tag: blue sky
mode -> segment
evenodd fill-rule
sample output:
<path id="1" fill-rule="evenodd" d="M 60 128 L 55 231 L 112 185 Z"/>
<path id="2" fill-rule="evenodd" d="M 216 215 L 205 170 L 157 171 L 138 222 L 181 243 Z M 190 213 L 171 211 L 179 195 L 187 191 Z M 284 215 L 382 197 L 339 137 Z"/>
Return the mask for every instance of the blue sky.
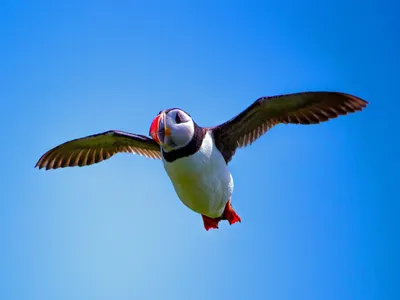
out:
<path id="1" fill-rule="evenodd" d="M 3 129 L 0 216 L 0 299 L 8 299 L 278 299 L 399 299 L 398 275 L 399 190 L 396 186 L 399 166 L 398 125 L 399 23 L 396 13 L 399 8 L 395 1 L 334 1 L 293 1 L 121 1 L 112 3 L 100 1 L 3 1 L 0 13 L 0 72 L 1 124 Z M 190 113 L 201 126 L 217 125 L 237 114 L 259 97 L 307 90 L 334 90 L 355 94 L 369 101 L 369 107 L 363 112 L 314 126 L 277 126 L 252 146 L 238 151 L 230 166 L 236 184 L 232 202 L 243 223 L 231 226 L 224 222 L 218 231 L 205 231 L 200 217 L 181 204 L 160 162 L 133 155 L 122 154 L 95 166 L 43 172 L 33 168 L 39 156 L 52 147 L 67 140 L 111 129 L 147 134 L 152 119 L 162 108 L 181 107 Z"/>

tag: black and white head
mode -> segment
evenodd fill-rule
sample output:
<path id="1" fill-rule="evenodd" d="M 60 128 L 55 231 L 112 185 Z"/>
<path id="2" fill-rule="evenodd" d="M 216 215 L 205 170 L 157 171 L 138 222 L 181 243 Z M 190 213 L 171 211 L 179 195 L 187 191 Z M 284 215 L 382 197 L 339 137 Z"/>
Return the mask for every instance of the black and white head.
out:
<path id="1" fill-rule="evenodd" d="M 150 136 L 163 148 L 165 152 L 168 152 L 182 148 L 189 144 L 193 137 L 195 132 L 195 124 L 189 114 L 182 110 L 177 108 L 162 110 L 155 118 L 152 122 L 150 128 Z"/>

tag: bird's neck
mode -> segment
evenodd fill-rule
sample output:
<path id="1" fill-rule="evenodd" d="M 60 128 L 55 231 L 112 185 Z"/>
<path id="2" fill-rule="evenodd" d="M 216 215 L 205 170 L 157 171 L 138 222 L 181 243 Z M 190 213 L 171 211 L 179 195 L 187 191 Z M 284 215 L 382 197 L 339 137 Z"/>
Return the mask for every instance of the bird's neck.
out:
<path id="1" fill-rule="evenodd" d="M 192 155 L 197 152 L 200 148 L 202 144 L 204 137 L 206 133 L 206 129 L 203 128 L 199 126 L 194 122 L 194 133 L 192 138 L 188 144 L 180 148 L 167 152 L 162 149 L 162 154 L 166 162 L 172 162 L 180 158 L 186 157 Z"/>

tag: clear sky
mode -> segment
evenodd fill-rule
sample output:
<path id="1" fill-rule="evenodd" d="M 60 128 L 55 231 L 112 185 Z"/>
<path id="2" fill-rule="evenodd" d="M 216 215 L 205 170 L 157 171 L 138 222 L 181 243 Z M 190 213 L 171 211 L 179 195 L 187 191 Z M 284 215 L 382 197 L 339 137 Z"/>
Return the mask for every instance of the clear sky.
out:
<path id="1" fill-rule="evenodd" d="M 398 138 L 400 23 L 398 19 L 399 4 L 394 1 L 245 1 L 169 1 L 2 1 L 0 13 L 0 87 L 2 140 L 0 150 L 2 159 L 0 209 L 0 299 L 46 300 L 83 299 L 310 299 L 338 300 L 399 299 L 399 190 L 398 186 L 399 152 Z M 278 125 L 250 147 L 238 151 L 229 167 L 236 182 L 232 202 L 243 223 L 231 226 L 222 222 L 219 230 L 205 232 L 200 216 L 187 209 L 178 199 L 160 162 L 133 155 L 121 154 L 98 165 L 45 172 L 33 168 L 38 158 L 47 150 L 67 140 L 111 129 L 147 134 L 151 121 L 160 110 L 178 106 L 189 112 L 200 126 L 216 125 L 236 115 L 259 97 L 308 90 L 331 90 L 352 93 L 371 102 L 366 111 L 314 126 Z"/>

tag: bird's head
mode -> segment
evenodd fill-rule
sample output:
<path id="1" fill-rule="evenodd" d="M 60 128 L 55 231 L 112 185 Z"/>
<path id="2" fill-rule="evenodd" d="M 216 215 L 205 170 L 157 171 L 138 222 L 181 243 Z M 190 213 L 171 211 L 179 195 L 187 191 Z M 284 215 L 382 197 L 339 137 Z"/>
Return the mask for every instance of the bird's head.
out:
<path id="1" fill-rule="evenodd" d="M 172 109 L 164 110 L 159 113 L 154 119 L 151 124 L 149 133 L 152 138 L 167 152 L 181 148 L 185 146 L 190 142 L 194 135 L 195 129 L 195 124 L 190 115 L 182 110 L 177 108 Z"/>

